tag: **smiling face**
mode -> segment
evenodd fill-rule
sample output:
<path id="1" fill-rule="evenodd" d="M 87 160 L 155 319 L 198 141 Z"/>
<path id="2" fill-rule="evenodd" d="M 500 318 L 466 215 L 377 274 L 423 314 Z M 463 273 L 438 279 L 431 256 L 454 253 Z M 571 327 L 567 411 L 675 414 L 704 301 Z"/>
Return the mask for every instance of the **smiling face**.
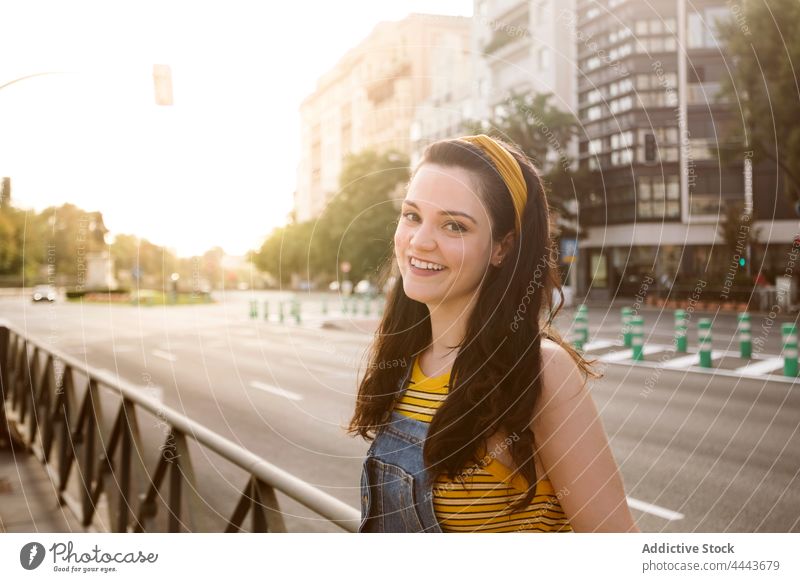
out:
<path id="1" fill-rule="evenodd" d="M 413 177 L 402 205 L 400 219 L 394 236 L 395 252 L 406 296 L 431 307 L 448 303 L 467 302 L 477 290 L 491 263 L 496 263 L 500 256 L 500 244 L 493 241 L 489 214 L 481 198 L 476 181 L 471 173 L 465 169 L 426 163 L 419 168 Z"/>

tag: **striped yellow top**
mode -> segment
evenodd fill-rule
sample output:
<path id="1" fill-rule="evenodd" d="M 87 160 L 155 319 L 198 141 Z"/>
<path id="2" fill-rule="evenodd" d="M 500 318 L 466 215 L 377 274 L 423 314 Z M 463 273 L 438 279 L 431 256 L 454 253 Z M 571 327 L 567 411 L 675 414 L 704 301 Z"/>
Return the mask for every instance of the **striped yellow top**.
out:
<path id="1" fill-rule="evenodd" d="M 439 475 L 433 488 L 433 507 L 443 532 L 558 532 L 573 531 L 550 482 L 544 478 L 537 483 L 535 495 L 526 509 L 511 513 L 507 506 L 523 497 L 527 487 L 527 480 L 518 472 L 513 475 L 510 469 L 490 454 L 488 463 L 477 465 L 463 471 L 455 481 L 450 481 L 446 475 Z M 396 411 L 406 416 L 428 423 L 448 394 L 450 372 L 434 377 L 425 377 L 415 359 L 408 388 L 395 406 Z M 486 459 L 484 444 L 479 454 Z"/>

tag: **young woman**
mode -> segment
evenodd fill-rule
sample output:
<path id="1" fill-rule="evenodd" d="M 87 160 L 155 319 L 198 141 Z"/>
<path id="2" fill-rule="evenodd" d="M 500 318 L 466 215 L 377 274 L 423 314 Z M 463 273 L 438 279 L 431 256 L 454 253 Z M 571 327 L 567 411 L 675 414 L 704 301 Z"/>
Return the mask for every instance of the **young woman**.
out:
<path id="1" fill-rule="evenodd" d="M 457 532 L 638 531 L 629 512 L 620 475 L 586 383 L 589 376 L 599 377 L 582 357 L 559 337 L 550 324 L 558 309 L 553 310 L 552 291 L 560 288 L 555 270 L 547 201 L 537 171 L 517 147 L 484 135 L 434 142 L 426 150 L 409 183 L 394 238 L 395 257 L 400 276 L 392 290 L 370 354 L 370 364 L 359 388 L 356 408 L 347 431 L 372 441 L 361 474 L 361 532 Z"/>

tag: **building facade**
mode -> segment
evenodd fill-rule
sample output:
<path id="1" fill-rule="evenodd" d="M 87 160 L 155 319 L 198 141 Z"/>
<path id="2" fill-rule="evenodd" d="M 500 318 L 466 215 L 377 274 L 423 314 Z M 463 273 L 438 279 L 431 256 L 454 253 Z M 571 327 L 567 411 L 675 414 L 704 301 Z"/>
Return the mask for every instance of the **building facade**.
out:
<path id="1" fill-rule="evenodd" d="M 745 270 L 756 268 L 775 278 L 797 232 L 797 217 L 789 203 L 780 196 L 775 168 L 749 166 L 744 159 L 722 163 L 714 148 L 726 146 L 727 129 L 736 122 L 735 105 L 720 98 L 719 89 L 730 71 L 716 37 L 716 20 L 731 17 L 729 2 L 717 0 L 676 1 L 578 0 L 574 18 L 566 24 L 570 35 L 576 40 L 578 70 L 577 91 L 581 136 L 579 148 L 580 164 L 597 176 L 580 209 L 580 220 L 585 236 L 579 243 L 579 292 L 595 297 L 635 296 L 645 285 L 663 279 L 663 286 L 690 286 L 704 278 L 722 282 L 731 256 L 720 233 L 720 224 L 732 203 L 754 210 L 756 220 L 751 226 L 762 231 L 761 242 L 741 251 L 750 258 Z"/>
<path id="2" fill-rule="evenodd" d="M 318 217 L 339 188 L 339 178 L 346 155 L 368 149 L 379 151 L 396 150 L 408 156 L 412 154 L 411 130 L 418 106 L 428 100 L 433 89 L 447 73 L 440 69 L 450 61 L 458 60 L 461 43 L 457 39 L 469 37 L 470 19 L 464 17 L 421 14 L 412 14 L 403 20 L 379 23 L 365 40 L 345 54 L 335 67 L 319 79 L 316 90 L 301 103 L 301 152 L 295 197 L 295 219 L 301 222 Z"/>

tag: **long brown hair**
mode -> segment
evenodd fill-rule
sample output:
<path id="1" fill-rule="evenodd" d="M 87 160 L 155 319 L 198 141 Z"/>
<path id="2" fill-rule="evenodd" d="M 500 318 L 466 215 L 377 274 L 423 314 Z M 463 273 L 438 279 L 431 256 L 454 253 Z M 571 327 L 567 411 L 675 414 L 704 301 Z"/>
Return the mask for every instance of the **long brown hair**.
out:
<path id="1" fill-rule="evenodd" d="M 568 351 L 585 376 L 600 376 L 581 355 L 562 339 L 551 324 L 564 302 L 551 233 L 551 219 L 542 181 L 531 161 L 514 145 L 498 140 L 519 161 L 529 194 L 522 218 L 521 232 L 499 267 L 490 266 L 480 285 L 475 305 L 466 325 L 466 333 L 451 370 L 449 394 L 433 416 L 422 451 L 430 481 L 444 473 L 454 481 L 467 465 L 478 463 L 478 448 L 485 438 L 501 428 L 511 436 L 510 451 L 515 467 L 527 480 L 530 489 L 512 508 L 526 508 L 535 494 L 536 477 L 533 434 L 529 427 L 541 389 L 541 338 L 550 338 Z M 397 276 L 368 356 L 369 365 L 359 386 L 355 410 L 347 431 L 371 441 L 390 416 L 399 393 L 398 386 L 408 367 L 432 342 L 429 308 L 405 295 L 402 278 Z M 515 214 L 510 192 L 489 157 L 478 147 L 461 140 L 443 140 L 428 145 L 414 173 L 425 163 L 465 169 L 476 177 L 479 193 L 490 215 L 493 240 L 500 241 L 515 225 Z M 383 281 L 396 269 L 393 253 L 380 273 Z M 554 310 L 552 298 L 556 289 L 561 298 Z M 381 365 L 381 362 L 403 362 L 403 366 Z"/>

